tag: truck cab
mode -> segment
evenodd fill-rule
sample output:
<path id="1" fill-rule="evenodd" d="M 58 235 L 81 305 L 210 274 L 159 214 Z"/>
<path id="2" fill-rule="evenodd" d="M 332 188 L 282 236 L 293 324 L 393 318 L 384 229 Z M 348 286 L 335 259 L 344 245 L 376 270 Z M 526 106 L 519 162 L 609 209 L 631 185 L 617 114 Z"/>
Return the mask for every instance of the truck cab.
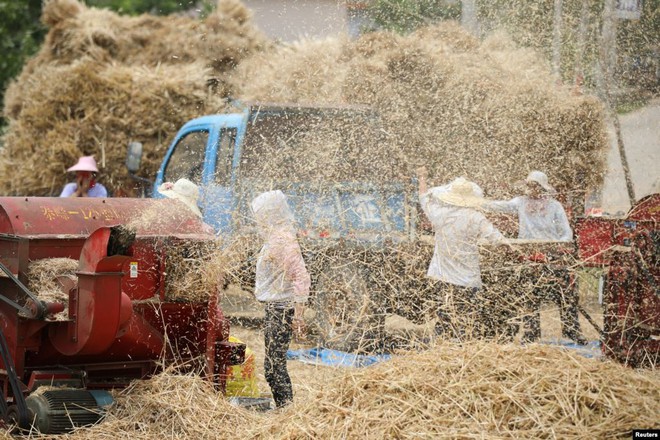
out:
<path id="1" fill-rule="evenodd" d="M 377 114 L 366 107 L 313 107 L 258 104 L 243 105 L 240 112 L 205 116 L 188 121 L 179 131 L 172 142 L 156 175 L 153 192 L 154 197 L 163 197 L 156 190 L 163 182 L 186 178 L 200 186 L 200 208 L 206 222 L 226 239 L 251 228 L 249 203 L 259 192 L 280 188 L 288 197 L 302 235 L 311 239 L 333 239 L 346 238 L 371 241 L 410 239 L 415 227 L 416 217 L 412 211 L 417 194 L 389 171 L 395 168 L 386 162 L 397 158 L 379 144 L 384 134 Z"/>

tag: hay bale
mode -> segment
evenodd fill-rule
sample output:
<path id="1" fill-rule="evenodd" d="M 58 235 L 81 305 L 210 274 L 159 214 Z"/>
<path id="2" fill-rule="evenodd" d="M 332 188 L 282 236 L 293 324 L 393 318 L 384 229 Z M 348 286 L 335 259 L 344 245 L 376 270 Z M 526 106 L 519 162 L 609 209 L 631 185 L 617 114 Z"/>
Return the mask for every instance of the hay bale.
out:
<path id="1" fill-rule="evenodd" d="M 175 132 L 183 121 L 198 115 L 198 111 L 212 111 L 208 106 L 222 105 L 206 87 L 206 80 L 210 71 L 200 63 L 181 66 L 163 65 L 155 68 L 103 65 L 88 57 L 68 65 L 47 65 L 21 84 L 27 88 L 22 92 L 19 119 L 10 118 L 0 167 L 5 177 L 0 181 L 0 192 L 5 194 L 58 195 L 67 180 L 66 170 L 81 155 L 95 155 L 100 169 L 99 181 L 115 192 L 120 188 L 134 186 L 124 166 L 127 145 L 130 140 L 140 139 L 144 143 L 143 170 L 150 175 L 154 174 L 168 146 L 168 134 Z M 44 153 L 50 160 L 42 161 Z M 46 82 L 51 87 L 41 87 Z"/>

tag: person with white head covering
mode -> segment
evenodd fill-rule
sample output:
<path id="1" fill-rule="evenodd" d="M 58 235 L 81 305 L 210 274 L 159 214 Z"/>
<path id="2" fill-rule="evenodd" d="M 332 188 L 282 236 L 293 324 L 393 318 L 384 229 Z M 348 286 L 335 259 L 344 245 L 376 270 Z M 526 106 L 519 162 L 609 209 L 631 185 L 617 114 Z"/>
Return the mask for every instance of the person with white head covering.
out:
<path id="1" fill-rule="evenodd" d="M 82 156 L 75 165 L 68 168 L 67 172 L 75 173 L 76 177 L 76 181 L 65 185 L 59 197 L 108 197 L 107 189 L 102 185 L 96 181 L 96 176 L 99 171 L 95 160 L 93 156 Z"/>
<path id="2" fill-rule="evenodd" d="M 525 195 L 517 197 L 507 201 L 490 201 L 484 204 L 484 208 L 494 211 L 518 214 L 519 229 L 518 238 L 523 239 L 534 239 L 570 242 L 573 238 L 573 233 L 563 206 L 553 197 L 555 190 L 549 183 L 547 175 L 540 171 L 531 171 L 524 181 L 525 187 Z"/>
<path id="3" fill-rule="evenodd" d="M 483 214 L 476 209 L 484 203 L 483 192 L 478 185 L 463 178 L 459 178 L 447 185 L 428 189 L 426 181 L 427 176 L 426 167 L 417 170 L 420 202 L 422 209 L 432 224 L 435 235 L 434 253 L 428 269 L 427 277 L 438 281 L 446 299 L 438 311 L 438 324 L 436 324 L 436 333 L 441 334 L 448 331 L 453 331 L 455 337 L 462 339 L 474 336 L 475 325 L 481 325 L 479 290 L 482 286 L 479 258 L 479 242 L 503 243 L 504 237 Z"/>
<path id="4" fill-rule="evenodd" d="M 250 206 L 260 235 L 265 242 L 258 255 L 256 265 L 255 298 L 265 305 L 264 335 L 265 349 L 264 371 L 266 379 L 270 387 L 277 407 L 281 407 L 294 401 L 291 380 L 287 369 L 286 356 L 294 331 L 299 334 L 304 331 L 303 310 L 309 295 L 311 280 L 305 265 L 296 235 L 294 216 L 288 205 L 286 196 L 279 190 L 264 192 L 253 199 Z"/>
<path id="5" fill-rule="evenodd" d="M 573 232 L 563 206 L 553 197 L 556 193 L 545 173 L 533 169 L 524 180 L 525 194 L 506 201 L 490 201 L 484 204 L 484 208 L 492 211 L 517 214 L 519 227 L 518 238 L 528 240 L 543 240 L 561 242 L 573 242 Z M 543 273 L 539 278 L 550 279 L 552 283 L 534 283 L 541 285 L 530 300 L 530 312 L 524 317 L 525 333 L 522 339 L 528 343 L 540 339 L 540 299 L 547 296 L 560 307 L 563 336 L 583 345 L 587 343 L 581 333 L 577 305 L 578 298 L 575 284 L 567 270 L 552 270 L 545 268 Z"/>

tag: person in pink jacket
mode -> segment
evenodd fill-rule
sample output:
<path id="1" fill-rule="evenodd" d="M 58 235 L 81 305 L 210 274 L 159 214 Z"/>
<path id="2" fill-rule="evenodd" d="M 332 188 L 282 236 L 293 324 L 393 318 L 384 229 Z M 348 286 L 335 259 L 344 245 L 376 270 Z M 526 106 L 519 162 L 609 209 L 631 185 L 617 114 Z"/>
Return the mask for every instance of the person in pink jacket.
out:
<path id="1" fill-rule="evenodd" d="M 265 352 L 264 368 L 266 379 L 270 387 L 277 407 L 281 407 L 294 401 L 291 380 L 287 369 L 286 356 L 294 331 L 302 333 L 304 329 L 303 313 L 305 304 L 309 295 L 311 280 L 305 265 L 296 235 L 294 216 L 288 205 L 286 196 L 279 190 L 264 192 L 251 201 L 251 207 L 259 233 L 264 242 L 257 259 L 256 268 L 255 298 L 263 303 L 265 308 L 264 334 Z"/>

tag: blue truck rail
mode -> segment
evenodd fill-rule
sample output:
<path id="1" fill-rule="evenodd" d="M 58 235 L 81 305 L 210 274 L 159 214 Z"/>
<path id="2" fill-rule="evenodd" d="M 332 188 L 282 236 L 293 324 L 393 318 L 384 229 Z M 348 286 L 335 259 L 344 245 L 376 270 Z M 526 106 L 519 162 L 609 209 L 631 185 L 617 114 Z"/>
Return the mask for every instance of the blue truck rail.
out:
<path id="1" fill-rule="evenodd" d="M 180 129 L 170 146 L 158 171 L 154 182 L 153 197 L 161 197 L 156 189 L 163 182 L 185 177 L 198 184 L 201 190 L 200 208 L 204 216 L 204 220 L 224 237 L 229 238 L 250 227 L 248 204 L 259 192 L 271 189 L 280 189 L 287 194 L 303 234 L 311 238 L 347 238 L 374 241 L 386 238 L 397 241 L 413 239 L 416 228 L 416 192 L 410 190 L 409 182 L 385 182 L 379 184 L 363 180 L 332 182 L 304 181 L 300 182 L 278 182 L 253 176 L 243 177 L 240 169 L 244 163 L 243 148 L 247 132 L 259 116 L 274 115 L 286 118 L 291 111 L 303 112 L 307 115 L 313 112 L 323 117 L 325 112 L 332 115 L 336 108 L 305 108 L 246 106 L 241 113 L 210 115 L 191 120 Z M 365 112 L 365 109 L 341 108 L 345 112 Z"/>

